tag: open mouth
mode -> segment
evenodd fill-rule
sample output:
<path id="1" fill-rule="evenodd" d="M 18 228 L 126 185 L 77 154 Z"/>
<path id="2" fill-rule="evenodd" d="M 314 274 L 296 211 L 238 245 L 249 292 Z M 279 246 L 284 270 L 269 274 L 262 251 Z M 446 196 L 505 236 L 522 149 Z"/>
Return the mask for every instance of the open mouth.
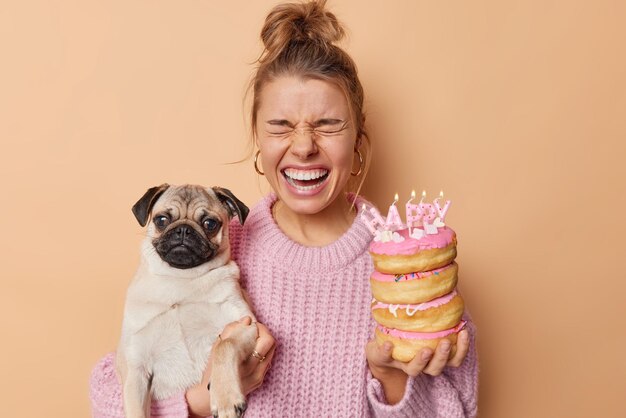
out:
<path id="1" fill-rule="evenodd" d="M 287 182 L 299 191 L 310 191 L 320 187 L 329 176 L 329 170 L 323 168 L 303 170 L 291 168 L 287 168 L 281 171 Z"/>

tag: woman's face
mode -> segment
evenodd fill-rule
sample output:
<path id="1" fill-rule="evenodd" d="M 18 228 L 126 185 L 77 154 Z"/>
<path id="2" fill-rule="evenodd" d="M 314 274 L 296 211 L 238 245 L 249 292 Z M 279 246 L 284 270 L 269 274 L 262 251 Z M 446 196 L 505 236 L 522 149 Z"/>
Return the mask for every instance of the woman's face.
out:
<path id="1" fill-rule="evenodd" d="M 291 210 L 300 214 L 316 214 L 328 207 L 343 193 L 351 172 L 355 150 L 356 132 L 346 98 L 339 87 L 326 81 L 285 76 L 268 83 L 261 89 L 260 105 L 257 115 L 256 137 L 260 152 L 262 168 L 268 181 L 280 200 Z"/>

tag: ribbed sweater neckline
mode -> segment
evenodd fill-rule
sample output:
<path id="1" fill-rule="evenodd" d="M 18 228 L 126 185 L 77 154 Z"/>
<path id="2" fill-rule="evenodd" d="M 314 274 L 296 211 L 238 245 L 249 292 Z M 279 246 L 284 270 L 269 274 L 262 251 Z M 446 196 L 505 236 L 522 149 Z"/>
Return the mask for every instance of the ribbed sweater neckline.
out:
<path id="1" fill-rule="evenodd" d="M 320 272 L 337 270 L 345 267 L 366 251 L 369 244 L 373 237 L 365 225 L 360 219 L 361 208 L 364 203 L 371 205 L 363 198 L 356 196 L 355 206 L 357 213 L 349 229 L 335 241 L 325 246 L 311 247 L 295 242 L 282 231 L 272 216 L 272 207 L 277 200 L 275 193 L 270 193 L 261 200 L 251 211 L 246 222 L 249 233 L 255 234 L 258 242 L 264 243 L 263 249 L 267 256 L 287 265 L 291 268 L 300 271 Z M 355 196 L 349 193 L 346 197 L 351 203 Z"/>

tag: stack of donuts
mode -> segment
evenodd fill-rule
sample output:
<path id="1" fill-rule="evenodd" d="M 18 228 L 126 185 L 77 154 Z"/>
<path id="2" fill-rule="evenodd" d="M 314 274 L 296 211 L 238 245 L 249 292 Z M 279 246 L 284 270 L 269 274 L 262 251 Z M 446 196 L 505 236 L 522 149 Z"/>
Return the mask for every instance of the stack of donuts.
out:
<path id="1" fill-rule="evenodd" d="M 412 360 L 422 348 L 429 347 L 434 350 L 441 339 L 451 340 L 451 357 L 455 354 L 457 333 L 464 327 L 465 323 L 462 319 L 464 308 L 463 299 L 456 289 L 458 266 L 454 261 L 456 254 L 456 233 L 445 225 L 437 228 L 437 233 L 410 235 L 408 229 L 403 229 L 393 232 L 402 238 L 387 241 L 373 240 L 369 249 L 375 268 L 370 280 L 373 299 L 371 306 L 373 317 L 377 323 L 375 337 L 379 345 L 390 340 L 393 344 L 392 358 L 405 362 Z"/>

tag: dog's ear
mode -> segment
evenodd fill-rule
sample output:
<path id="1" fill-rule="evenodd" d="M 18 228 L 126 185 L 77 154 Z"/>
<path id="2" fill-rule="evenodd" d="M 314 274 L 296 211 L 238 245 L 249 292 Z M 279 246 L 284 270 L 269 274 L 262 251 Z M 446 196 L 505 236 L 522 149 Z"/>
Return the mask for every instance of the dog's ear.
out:
<path id="1" fill-rule="evenodd" d="M 218 187 L 213 187 L 212 189 L 215 193 L 220 201 L 226 208 L 228 212 L 231 220 L 233 216 L 237 215 L 240 223 L 242 226 L 246 219 L 249 212 L 249 208 L 242 202 L 229 190 L 224 188 Z"/>
<path id="2" fill-rule="evenodd" d="M 162 184 L 162 185 L 153 187 L 147 190 L 143 196 L 132 206 L 132 211 L 140 225 L 143 227 L 147 224 L 152 208 L 160 196 L 169 188 L 169 184 Z"/>

